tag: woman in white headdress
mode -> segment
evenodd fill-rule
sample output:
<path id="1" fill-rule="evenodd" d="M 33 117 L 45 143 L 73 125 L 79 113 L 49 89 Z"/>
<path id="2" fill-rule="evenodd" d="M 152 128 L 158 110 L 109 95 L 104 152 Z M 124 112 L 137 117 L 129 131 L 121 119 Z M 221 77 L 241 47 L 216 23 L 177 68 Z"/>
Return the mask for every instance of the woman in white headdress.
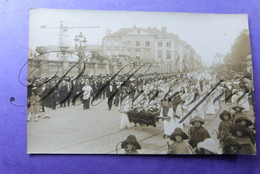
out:
<path id="1" fill-rule="evenodd" d="M 173 110 L 171 100 L 169 95 L 167 93 L 162 100 L 161 102 L 161 106 L 160 115 L 158 118 L 162 118 L 164 127 L 164 136 L 163 136 L 165 139 L 165 136 L 170 136 L 173 131 L 174 131 L 175 127 L 175 126 L 174 122 L 171 122 L 171 121 L 173 114 Z"/>
<path id="2" fill-rule="evenodd" d="M 118 109 L 121 114 L 121 117 L 120 130 L 122 129 L 129 128 L 131 127 L 131 123 L 130 123 L 128 118 L 127 113 L 130 109 L 131 107 L 131 102 L 129 98 L 129 95 L 127 93 L 127 88 L 125 87 L 122 88 L 122 93 L 120 94 L 119 101 Z"/>
<path id="3" fill-rule="evenodd" d="M 211 93 L 211 95 L 209 95 L 207 99 L 205 104 L 205 108 L 206 114 L 216 114 L 215 108 L 213 102 L 215 98 L 215 97 L 214 93 Z M 210 91 L 213 87 L 214 86 L 210 85 L 211 87 L 208 92 L 210 92 Z"/>

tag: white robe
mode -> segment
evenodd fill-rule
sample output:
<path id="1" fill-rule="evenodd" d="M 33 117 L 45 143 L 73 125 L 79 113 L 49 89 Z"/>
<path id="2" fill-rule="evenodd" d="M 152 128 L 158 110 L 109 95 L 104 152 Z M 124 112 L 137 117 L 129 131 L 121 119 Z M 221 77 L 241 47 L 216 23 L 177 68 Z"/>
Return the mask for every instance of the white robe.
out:
<path id="1" fill-rule="evenodd" d="M 246 94 L 238 103 L 238 105 L 243 107 L 246 109 L 243 111 L 248 111 L 248 113 L 250 109 L 248 97 L 248 94 Z M 240 98 L 243 94 L 243 93 L 244 92 L 240 91 L 238 93 Z"/>

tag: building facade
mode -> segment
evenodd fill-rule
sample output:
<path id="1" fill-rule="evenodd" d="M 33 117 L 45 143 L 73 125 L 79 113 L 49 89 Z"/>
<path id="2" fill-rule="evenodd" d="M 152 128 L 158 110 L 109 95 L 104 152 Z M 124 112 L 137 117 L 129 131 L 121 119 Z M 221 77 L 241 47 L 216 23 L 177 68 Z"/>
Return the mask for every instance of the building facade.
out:
<path id="1" fill-rule="evenodd" d="M 132 58 L 139 59 L 143 62 L 154 62 L 158 63 L 163 64 L 162 70 L 166 70 L 169 72 L 184 71 L 182 70 L 195 69 L 199 67 L 198 63 L 201 62 L 200 58 L 191 46 L 184 41 L 180 40 L 178 36 L 172 33 L 168 33 L 166 27 L 162 27 L 161 30 L 154 27 L 144 28 L 138 28 L 134 26 L 133 28 L 120 28 L 117 32 L 113 33 L 107 32 L 105 36 L 102 41 L 103 50 L 103 54 L 111 58 L 114 57 L 120 57 L 120 55 L 126 55 Z"/>

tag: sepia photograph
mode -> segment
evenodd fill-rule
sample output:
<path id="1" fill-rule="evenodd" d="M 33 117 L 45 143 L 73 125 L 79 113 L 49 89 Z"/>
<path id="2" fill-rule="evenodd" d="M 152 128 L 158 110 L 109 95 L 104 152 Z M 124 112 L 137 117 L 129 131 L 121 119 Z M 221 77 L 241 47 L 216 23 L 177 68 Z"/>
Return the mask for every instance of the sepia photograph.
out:
<path id="1" fill-rule="evenodd" d="M 126 11 L 101 11 L 79 10 L 44 9 L 31 8 L 30 12 L 28 54 L 28 62 L 25 63 L 27 78 L 21 79 L 21 83 L 27 86 L 27 154 L 95 154 L 146 155 L 256 155 L 254 96 L 253 74 L 248 19 L 248 14 L 223 14 L 156 12 Z"/>

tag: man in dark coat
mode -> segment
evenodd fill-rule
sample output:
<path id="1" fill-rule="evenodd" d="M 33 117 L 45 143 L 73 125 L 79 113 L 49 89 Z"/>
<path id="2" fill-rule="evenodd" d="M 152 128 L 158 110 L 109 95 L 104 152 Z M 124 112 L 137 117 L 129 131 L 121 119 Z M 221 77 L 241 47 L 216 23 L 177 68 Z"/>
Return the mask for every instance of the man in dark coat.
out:
<path id="1" fill-rule="evenodd" d="M 106 91 L 107 96 L 108 100 L 108 104 L 107 102 L 108 106 L 108 110 L 111 110 L 113 103 L 114 98 L 116 94 L 114 92 L 116 89 L 116 85 L 112 82 L 110 80 L 110 84 L 107 86 Z"/>
<path id="2" fill-rule="evenodd" d="M 72 89 L 73 87 L 72 94 L 72 98 L 71 96 L 72 100 L 72 105 L 75 105 L 77 97 L 76 99 L 76 97 L 79 92 L 80 84 L 81 83 L 77 80 L 74 82 L 73 83 Z"/>
<path id="3" fill-rule="evenodd" d="M 67 96 L 68 92 L 68 88 L 66 83 L 67 82 L 63 81 L 59 89 L 59 97 L 60 107 L 66 107 L 66 100 L 65 100 Z"/>

